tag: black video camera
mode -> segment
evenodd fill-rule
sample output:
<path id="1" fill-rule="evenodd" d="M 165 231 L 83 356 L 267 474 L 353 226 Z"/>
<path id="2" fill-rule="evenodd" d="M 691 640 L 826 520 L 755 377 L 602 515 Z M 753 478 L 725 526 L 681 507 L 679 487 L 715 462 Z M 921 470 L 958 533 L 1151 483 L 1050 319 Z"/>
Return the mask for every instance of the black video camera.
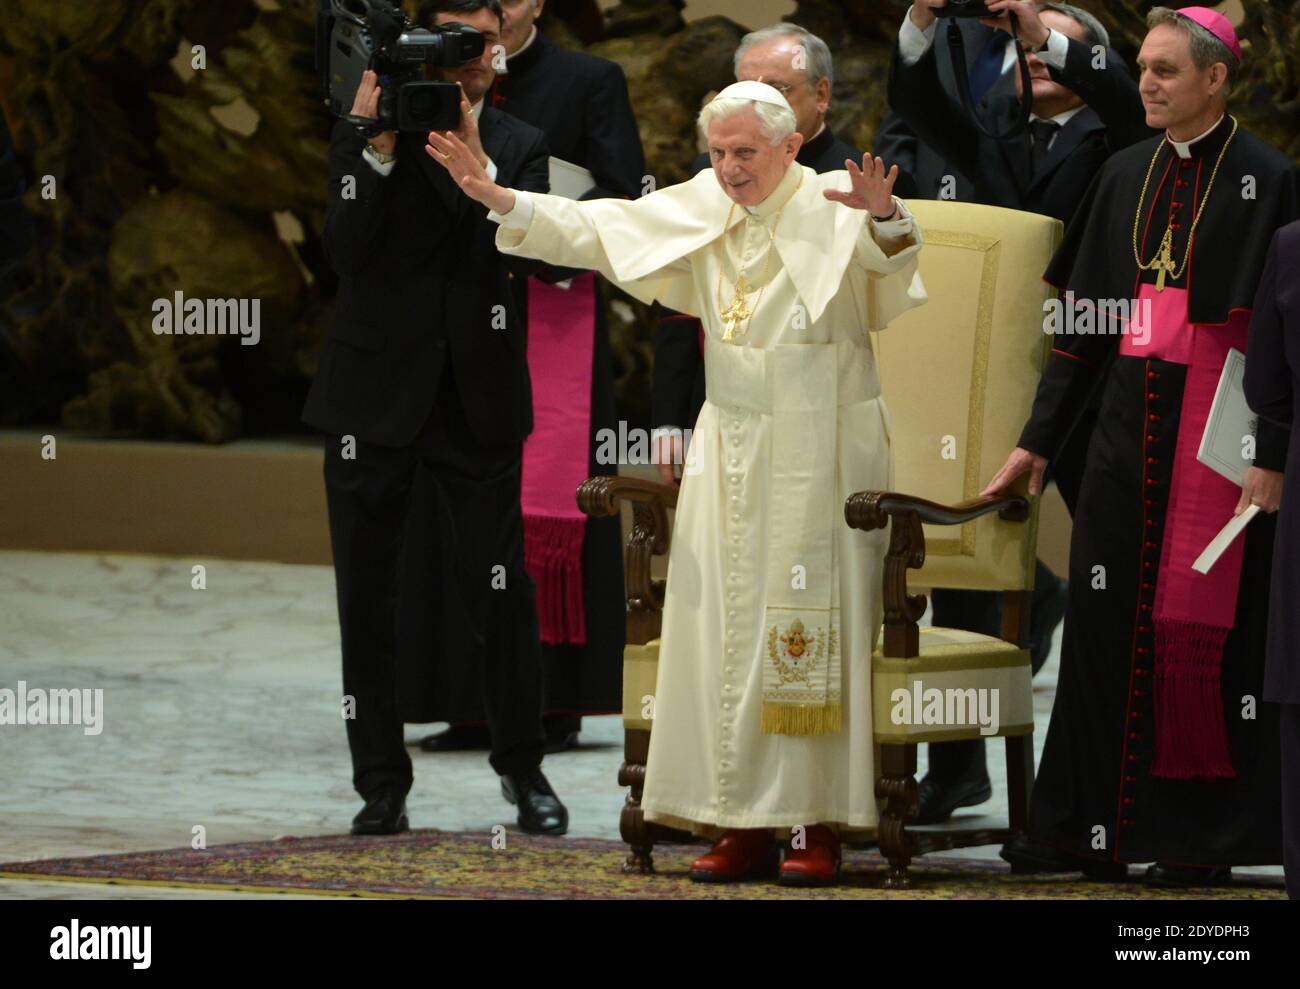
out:
<path id="1" fill-rule="evenodd" d="M 320 74 L 329 112 L 353 124 L 365 138 L 390 130 L 421 132 L 458 129 L 460 122 L 460 88 L 453 83 L 425 81 L 425 67 L 457 66 L 481 57 L 486 43 L 481 33 L 463 24 L 445 24 L 432 31 L 417 27 L 390 0 L 317 0 L 316 35 L 316 68 Z M 354 116 L 350 111 L 365 70 L 372 69 L 378 74 L 381 90 L 377 120 Z"/>
<path id="2" fill-rule="evenodd" d="M 936 17 L 960 18 L 990 18 L 996 16 L 989 12 L 983 0 L 949 0 L 946 6 L 932 10 Z"/>

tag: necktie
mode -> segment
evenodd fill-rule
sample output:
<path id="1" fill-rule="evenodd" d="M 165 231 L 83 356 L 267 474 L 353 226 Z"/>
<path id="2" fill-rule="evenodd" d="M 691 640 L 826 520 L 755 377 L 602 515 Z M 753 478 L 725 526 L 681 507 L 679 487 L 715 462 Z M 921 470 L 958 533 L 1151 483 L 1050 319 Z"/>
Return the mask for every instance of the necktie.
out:
<path id="1" fill-rule="evenodd" d="M 1053 138 L 1059 130 L 1061 125 L 1052 121 L 1037 119 L 1030 121 L 1029 126 L 1032 144 L 1031 157 L 1035 171 L 1046 156 Z"/>
<path id="2" fill-rule="evenodd" d="M 1007 45 L 1011 36 L 999 30 L 994 33 L 970 67 L 968 74 L 972 102 L 977 106 L 1001 76 Z"/>

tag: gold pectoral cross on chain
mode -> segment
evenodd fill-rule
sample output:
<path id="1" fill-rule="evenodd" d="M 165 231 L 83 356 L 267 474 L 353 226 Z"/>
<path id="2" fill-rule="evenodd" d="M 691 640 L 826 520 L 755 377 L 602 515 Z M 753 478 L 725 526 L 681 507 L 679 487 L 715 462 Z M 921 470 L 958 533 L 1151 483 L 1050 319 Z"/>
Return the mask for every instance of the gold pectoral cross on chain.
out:
<path id="1" fill-rule="evenodd" d="M 719 315 L 726 326 L 722 340 L 731 343 L 740 324 L 752 317 L 752 311 L 747 307 L 744 296 L 746 288 L 743 278 L 735 286 L 735 297 L 729 307 L 720 311 Z M 742 329 L 741 333 L 748 332 Z"/>
<path id="2" fill-rule="evenodd" d="M 1174 273 L 1175 265 L 1172 255 L 1172 230 L 1167 228 L 1161 242 L 1159 253 L 1152 263 L 1152 268 L 1158 272 L 1156 286 L 1157 292 L 1163 292 L 1165 285 L 1166 275 Z"/>

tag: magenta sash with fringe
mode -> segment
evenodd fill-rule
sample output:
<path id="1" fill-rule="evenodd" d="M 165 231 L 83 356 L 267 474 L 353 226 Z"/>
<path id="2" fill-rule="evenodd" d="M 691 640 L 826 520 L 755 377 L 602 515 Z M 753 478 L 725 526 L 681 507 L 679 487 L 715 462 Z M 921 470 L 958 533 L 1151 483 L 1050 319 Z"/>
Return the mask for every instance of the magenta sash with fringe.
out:
<path id="1" fill-rule="evenodd" d="M 576 505 L 576 490 L 588 476 L 595 317 L 595 274 L 585 273 L 574 278 L 568 290 L 529 279 L 529 324 L 527 357 L 532 383 L 535 428 L 524 444 L 522 490 L 526 571 L 535 580 L 541 640 L 548 644 L 584 644 L 586 639 L 582 563 L 586 519 Z"/>
<path id="2" fill-rule="evenodd" d="M 1197 453 L 1229 348 L 1245 351 L 1250 314 L 1235 310 L 1226 326 L 1210 326 L 1188 323 L 1186 290 L 1170 288 L 1157 293 L 1151 285 L 1141 285 L 1138 301 L 1151 301 L 1151 327 L 1136 322 L 1121 343 L 1120 354 L 1185 364 L 1187 368 L 1156 589 L 1155 612 L 1155 751 L 1151 771 L 1154 776 L 1175 779 L 1218 779 L 1235 777 L 1227 737 L 1220 675 L 1225 643 L 1234 623 L 1244 551 L 1244 537 L 1235 541 L 1205 576 L 1191 569 L 1195 559 L 1232 516 L 1242 488 L 1197 461 Z M 1133 342 L 1149 328 L 1150 336 L 1143 346 Z"/>

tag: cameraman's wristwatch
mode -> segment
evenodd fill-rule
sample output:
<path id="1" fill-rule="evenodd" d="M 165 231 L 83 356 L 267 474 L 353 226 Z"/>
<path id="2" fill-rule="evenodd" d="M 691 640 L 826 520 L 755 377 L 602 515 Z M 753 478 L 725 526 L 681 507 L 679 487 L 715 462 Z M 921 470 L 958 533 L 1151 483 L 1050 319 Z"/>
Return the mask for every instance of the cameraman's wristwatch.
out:
<path id="1" fill-rule="evenodd" d="M 385 165 L 394 162 L 396 157 L 395 153 L 386 154 L 378 150 L 373 144 L 367 143 L 366 149 L 373 157 L 378 164 Z"/>

